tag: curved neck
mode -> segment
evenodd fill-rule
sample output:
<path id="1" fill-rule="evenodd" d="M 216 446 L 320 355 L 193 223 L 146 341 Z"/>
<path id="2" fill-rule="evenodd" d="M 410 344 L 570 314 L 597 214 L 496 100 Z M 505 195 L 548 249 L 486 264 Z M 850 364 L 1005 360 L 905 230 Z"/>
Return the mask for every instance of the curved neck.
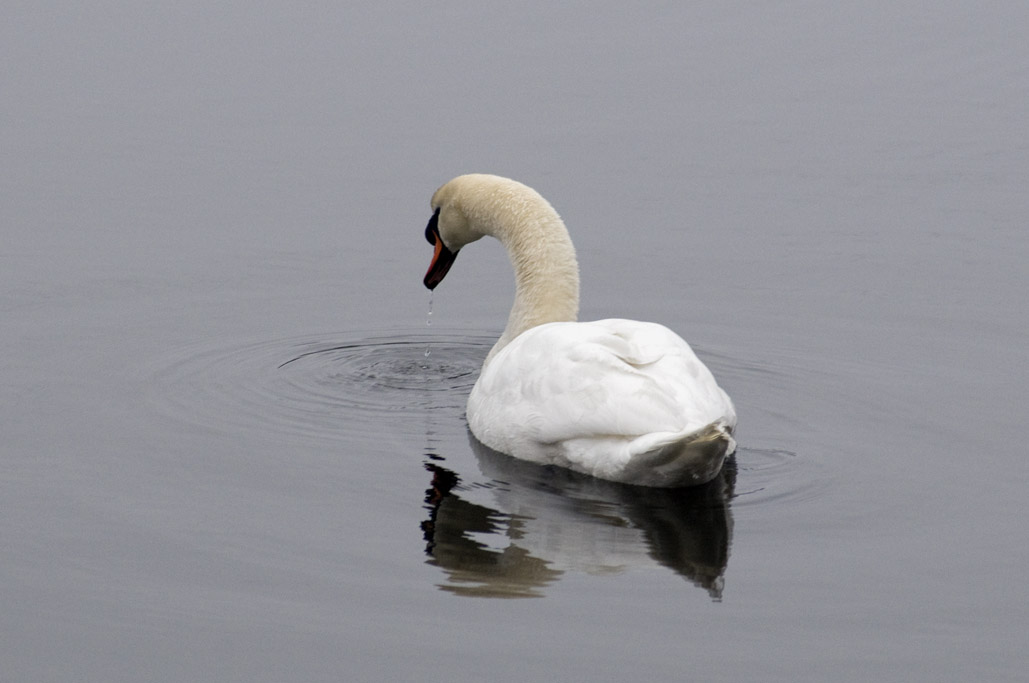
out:
<path id="1" fill-rule="evenodd" d="M 505 246 L 515 273 L 516 287 L 515 299 L 503 334 L 488 355 L 486 363 L 509 342 L 528 329 L 549 322 L 575 321 L 578 315 L 579 299 L 579 274 L 575 251 L 565 226 L 555 211 L 545 201 L 542 206 L 531 205 L 525 210 L 509 214 L 503 222 L 494 222 L 489 232 Z"/>

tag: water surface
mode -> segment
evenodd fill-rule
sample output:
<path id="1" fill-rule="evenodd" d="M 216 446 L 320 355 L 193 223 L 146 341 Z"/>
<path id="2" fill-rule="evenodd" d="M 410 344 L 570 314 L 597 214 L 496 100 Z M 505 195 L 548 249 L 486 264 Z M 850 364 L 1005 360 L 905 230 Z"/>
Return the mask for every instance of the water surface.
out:
<path id="1" fill-rule="evenodd" d="M 1027 667 L 1026 382 L 1029 143 L 1026 133 L 1029 10 L 1019 3 L 831 7 L 805 2 L 606 6 L 376 3 L 365 7 L 182 3 L 162 8 L 112 2 L 11 7 L 0 24 L 3 102 L 0 238 L 0 534 L 0 655 L 6 680 L 563 680 L 1021 680 Z M 641 491 L 518 462 L 477 446 L 463 422 L 464 400 L 511 304 L 511 274 L 498 244 L 471 244 L 430 301 L 420 281 L 431 256 L 422 236 L 432 191 L 455 174 L 474 170 L 510 175 L 537 188 L 565 217 L 581 258 L 584 319 L 620 316 L 663 322 L 689 340 L 738 404 L 740 450 L 718 480 L 693 492 Z"/>

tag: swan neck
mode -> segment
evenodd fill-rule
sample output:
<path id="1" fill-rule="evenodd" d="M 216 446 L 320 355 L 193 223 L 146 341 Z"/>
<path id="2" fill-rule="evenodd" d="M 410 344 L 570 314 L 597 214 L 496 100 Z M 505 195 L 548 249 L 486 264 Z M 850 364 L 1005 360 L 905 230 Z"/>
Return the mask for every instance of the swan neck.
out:
<path id="1" fill-rule="evenodd" d="M 515 215 L 508 224 L 498 225 L 494 235 L 505 245 L 514 270 L 516 286 L 515 298 L 504 333 L 490 352 L 487 362 L 508 343 L 526 330 L 550 322 L 565 322 L 577 320 L 579 303 L 579 274 L 575 250 L 564 224 L 549 203 L 525 215 Z"/>

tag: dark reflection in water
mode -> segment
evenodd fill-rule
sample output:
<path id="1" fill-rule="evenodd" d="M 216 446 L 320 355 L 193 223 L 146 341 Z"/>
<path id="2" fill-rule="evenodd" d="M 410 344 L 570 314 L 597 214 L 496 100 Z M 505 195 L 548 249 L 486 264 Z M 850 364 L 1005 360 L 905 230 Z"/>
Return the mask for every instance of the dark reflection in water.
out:
<path id="1" fill-rule="evenodd" d="M 645 488 L 607 482 L 559 468 L 539 466 L 494 452 L 469 437 L 488 484 L 465 485 L 455 473 L 440 464 L 442 457 L 430 455 L 425 467 L 433 475 L 425 500 L 430 517 L 422 523 L 429 562 L 446 572 L 446 581 L 440 588 L 460 595 L 486 597 L 542 597 L 546 588 L 569 570 L 595 574 L 617 573 L 656 564 L 667 567 L 708 592 L 713 600 L 721 599 L 733 530 L 731 506 L 736 476 L 736 461 L 731 458 L 716 479 L 701 487 L 674 490 Z"/>
<path id="2" fill-rule="evenodd" d="M 422 523 L 431 563 L 447 571 L 449 583 L 440 587 L 461 595 L 488 597 L 541 597 L 543 593 L 539 589 L 556 580 L 563 572 L 549 567 L 547 562 L 513 543 L 498 551 L 475 539 L 472 534 L 506 534 L 516 538 L 520 520 L 491 508 L 467 501 L 453 491 L 459 480 L 454 473 L 434 463 L 427 463 L 425 467 L 433 473 L 432 484 L 425 494 L 431 517 Z"/>

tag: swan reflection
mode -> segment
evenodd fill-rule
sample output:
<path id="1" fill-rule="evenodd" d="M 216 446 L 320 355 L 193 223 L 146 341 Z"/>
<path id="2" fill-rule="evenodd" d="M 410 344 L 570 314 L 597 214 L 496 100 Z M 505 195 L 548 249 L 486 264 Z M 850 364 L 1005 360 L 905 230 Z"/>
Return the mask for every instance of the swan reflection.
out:
<path id="1" fill-rule="evenodd" d="M 729 459 L 719 476 L 704 486 L 674 490 L 630 486 L 603 481 L 560 468 L 546 467 L 494 452 L 470 437 L 479 467 L 490 483 L 467 484 L 435 459 L 424 465 L 433 478 L 425 500 L 429 516 L 422 524 L 430 563 L 439 567 L 447 574 L 441 589 L 468 596 L 497 597 L 543 597 L 545 588 L 567 572 L 609 574 L 657 564 L 671 569 L 718 600 L 722 594 L 733 528 L 730 503 L 736 478 L 735 460 Z"/>

